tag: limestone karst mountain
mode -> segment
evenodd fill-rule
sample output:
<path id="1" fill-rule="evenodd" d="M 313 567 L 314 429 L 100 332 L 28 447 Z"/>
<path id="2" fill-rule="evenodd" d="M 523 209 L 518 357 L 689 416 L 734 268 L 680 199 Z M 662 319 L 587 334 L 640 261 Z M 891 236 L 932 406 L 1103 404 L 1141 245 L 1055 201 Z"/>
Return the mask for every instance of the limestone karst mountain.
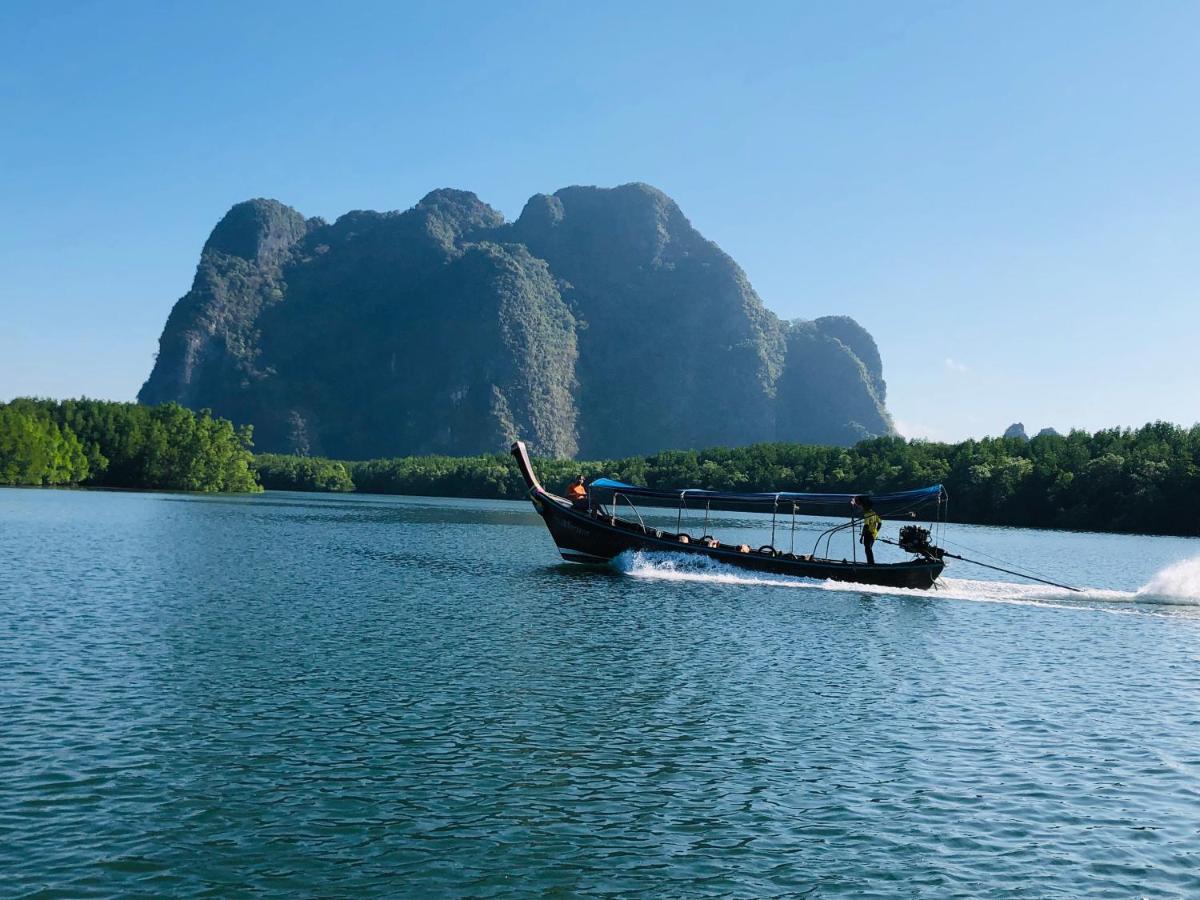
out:
<path id="1" fill-rule="evenodd" d="M 467 454 L 504 449 L 514 436 L 524 437 L 539 454 L 597 458 L 680 448 L 776 441 L 847 444 L 871 435 L 892 433 L 879 354 L 871 336 L 849 317 L 787 323 L 765 308 L 737 263 L 695 230 L 669 196 L 645 184 L 612 188 L 572 187 L 532 198 L 512 224 L 470 192 L 438 189 L 406 212 L 349 212 L 331 224 L 304 216 L 274 200 L 239 203 L 217 225 L 204 248 L 192 289 L 177 302 L 166 323 L 155 367 L 138 396 L 144 404 L 173 400 L 254 425 L 258 449 L 358 458 L 426 453 Z"/>

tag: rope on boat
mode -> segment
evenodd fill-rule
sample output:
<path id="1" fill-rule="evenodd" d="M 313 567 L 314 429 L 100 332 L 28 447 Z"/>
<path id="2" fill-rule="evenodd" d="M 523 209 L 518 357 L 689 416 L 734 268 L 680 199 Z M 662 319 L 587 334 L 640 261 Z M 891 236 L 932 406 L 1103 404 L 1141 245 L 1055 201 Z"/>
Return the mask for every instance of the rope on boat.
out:
<path id="1" fill-rule="evenodd" d="M 942 550 L 941 556 L 966 562 L 985 568 L 1074 592 L 1083 593 L 1081 589 L 1025 573 L 981 562 Z M 880 538 L 881 541 L 895 546 L 900 546 L 897 542 L 884 538 Z"/>

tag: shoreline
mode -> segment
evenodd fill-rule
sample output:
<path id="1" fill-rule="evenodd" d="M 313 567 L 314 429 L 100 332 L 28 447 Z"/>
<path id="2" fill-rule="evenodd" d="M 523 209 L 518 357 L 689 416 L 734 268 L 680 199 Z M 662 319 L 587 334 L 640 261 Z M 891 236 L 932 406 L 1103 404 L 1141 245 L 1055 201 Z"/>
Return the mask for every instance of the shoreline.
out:
<path id="1" fill-rule="evenodd" d="M 523 497 L 507 497 L 448 494 L 360 491 L 305 490 L 297 488 L 263 488 L 257 491 L 192 491 L 147 487 L 113 487 L 94 485 L 0 485 L 0 489 L 39 490 L 91 493 L 165 494 L 198 497 L 263 497 L 273 494 L 294 494 L 335 498 L 343 496 L 382 497 L 401 497 L 432 500 L 461 500 L 514 503 L 522 505 L 528 501 Z M 1080 529 L 1042 525 L 1024 525 L 949 519 L 943 524 L 1006 529 L 1021 531 L 1045 531 L 1087 535 L 1176 538 L 1182 540 L 1200 540 L 1200 535 L 1162 532 Z M 884 522 L 910 521 L 884 518 Z"/>

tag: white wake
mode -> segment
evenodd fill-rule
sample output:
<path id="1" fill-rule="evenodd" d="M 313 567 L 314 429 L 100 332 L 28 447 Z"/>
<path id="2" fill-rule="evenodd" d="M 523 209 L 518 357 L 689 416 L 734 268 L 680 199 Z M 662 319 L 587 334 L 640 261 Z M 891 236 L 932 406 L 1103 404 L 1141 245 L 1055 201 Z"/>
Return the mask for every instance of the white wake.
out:
<path id="1" fill-rule="evenodd" d="M 1184 605 L 1200 605 L 1200 557 L 1178 562 L 1159 571 L 1142 587 L 1137 591 L 1135 596 L 1140 602 L 1173 603 Z"/>
<path id="2" fill-rule="evenodd" d="M 1070 608 L 1092 603 L 1113 604 L 1143 603 L 1188 606 L 1200 606 L 1200 557 L 1171 565 L 1159 571 L 1141 588 L 1134 592 L 1085 587 L 1080 593 L 1033 584 L 942 577 L 933 591 L 905 589 L 750 572 L 705 557 L 688 554 L 665 554 L 631 551 L 621 554 L 612 562 L 615 567 L 628 576 L 651 580 L 774 587 L 922 597 L 935 597 L 983 602 L 1049 605 Z"/>

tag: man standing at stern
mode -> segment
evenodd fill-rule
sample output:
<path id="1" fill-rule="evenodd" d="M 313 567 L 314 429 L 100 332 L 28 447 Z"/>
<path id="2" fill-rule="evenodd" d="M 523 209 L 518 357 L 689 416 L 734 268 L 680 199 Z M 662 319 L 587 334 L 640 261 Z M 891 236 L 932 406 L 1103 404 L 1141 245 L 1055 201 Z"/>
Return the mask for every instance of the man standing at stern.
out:
<path id="1" fill-rule="evenodd" d="M 882 524 L 880 516 L 873 510 L 873 505 L 869 496 L 861 495 L 851 501 L 852 507 L 861 511 L 863 522 L 860 540 L 864 548 L 867 564 L 874 565 L 875 561 L 873 551 L 873 546 Z"/>

